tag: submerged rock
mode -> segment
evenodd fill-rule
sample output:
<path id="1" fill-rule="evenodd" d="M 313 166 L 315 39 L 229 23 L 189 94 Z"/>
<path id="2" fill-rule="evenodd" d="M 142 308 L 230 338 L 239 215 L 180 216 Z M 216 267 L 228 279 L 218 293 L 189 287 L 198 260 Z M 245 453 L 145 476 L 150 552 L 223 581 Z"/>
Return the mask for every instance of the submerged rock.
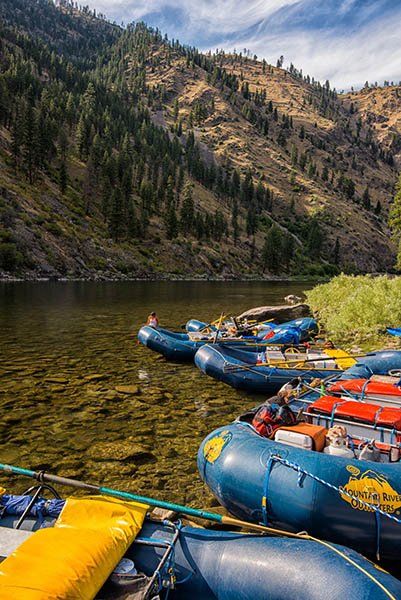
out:
<path id="1" fill-rule="evenodd" d="M 140 394 L 140 389 L 138 385 L 119 385 L 114 388 L 117 392 L 124 394 L 135 395 Z"/>
<path id="2" fill-rule="evenodd" d="M 111 460 L 120 461 L 133 460 L 143 462 L 147 462 L 155 458 L 154 456 L 145 446 L 127 441 L 120 441 L 116 442 L 101 442 L 97 443 L 87 451 L 88 456 L 94 460 L 98 461 Z"/>
<path id="3" fill-rule="evenodd" d="M 91 374 L 93 375 L 88 375 L 83 378 L 87 381 L 98 381 L 103 380 L 109 378 L 109 375 L 105 374 Z"/>
<path id="4" fill-rule="evenodd" d="M 52 377 L 46 377 L 44 380 L 45 382 L 59 384 L 66 384 L 68 383 L 68 379 L 64 377 L 54 376 L 55 377 L 51 376 Z"/>

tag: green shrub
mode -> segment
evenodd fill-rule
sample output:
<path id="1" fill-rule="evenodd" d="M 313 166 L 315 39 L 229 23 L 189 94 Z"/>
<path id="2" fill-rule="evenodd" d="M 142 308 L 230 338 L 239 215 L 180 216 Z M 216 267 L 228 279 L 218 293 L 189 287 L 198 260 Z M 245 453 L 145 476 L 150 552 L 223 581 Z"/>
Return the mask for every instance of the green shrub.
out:
<path id="1" fill-rule="evenodd" d="M 16 271 L 22 264 L 24 259 L 22 254 L 17 249 L 15 245 L 11 243 L 0 243 L 0 268 L 10 272 Z"/>
<path id="2" fill-rule="evenodd" d="M 106 270 L 107 266 L 107 261 L 104 259 L 100 257 L 94 257 L 91 261 L 92 268 L 96 269 L 97 270 L 102 271 Z"/>
<path id="3" fill-rule="evenodd" d="M 307 302 L 324 326 L 328 334 L 338 342 L 369 341 L 375 344 L 379 338 L 379 331 L 401 323 L 401 277 L 391 279 L 385 275 L 375 278 L 360 275 L 356 276 L 341 274 L 326 284 L 319 285 L 305 293 Z"/>
<path id="4" fill-rule="evenodd" d="M 118 262 L 117 262 L 115 266 L 117 270 L 118 270 L 122 273 L 127 274 L 131 272 L 136 270 L 136 264 L 130 262 L 120 261 Z"/>
<path id="5" fill-rule="evenodd" d="M 62 234 L 62 230 L 60 226 L 57 224 L 53 222 L 49 222 L 51 223 L 47 223 L 46 226 L 47 231 L 48 231 L 57 237 L 58 237 Z"/>

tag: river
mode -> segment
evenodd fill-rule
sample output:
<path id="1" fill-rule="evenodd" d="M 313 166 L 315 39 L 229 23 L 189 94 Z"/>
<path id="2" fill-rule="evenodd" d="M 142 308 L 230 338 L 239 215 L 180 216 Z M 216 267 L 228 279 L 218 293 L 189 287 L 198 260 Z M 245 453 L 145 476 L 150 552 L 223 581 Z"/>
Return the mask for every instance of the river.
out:
<path id="1" fill-rule="evenodd" d="M 282 304 L 286 294 L 299 294 L 315 285 L 309 282 L 181 282 L 17 282 L 0 284 L 0 323 L 2 335 L 0 350 L 0 424 L 1 462 L 35 470 L 44 469 L 51 473 L 170 501 L 201 507 L 214 503 L 197 473 L 196 460 L 198 446 L 207 433 L 258 403 L 261 399 L 230 388 L 205 376 L 192 364 L 174 364 L 137 344 L 137 333 L 151 311 L 156 310 L 163 328 L 179 330 L 190 317 L 208 321 L 218 318 L 221 313 L 236 315 L 255 306 Z M 0 483 L 13 493 L 21 492 L 33 482 L 0 474 Z"/>

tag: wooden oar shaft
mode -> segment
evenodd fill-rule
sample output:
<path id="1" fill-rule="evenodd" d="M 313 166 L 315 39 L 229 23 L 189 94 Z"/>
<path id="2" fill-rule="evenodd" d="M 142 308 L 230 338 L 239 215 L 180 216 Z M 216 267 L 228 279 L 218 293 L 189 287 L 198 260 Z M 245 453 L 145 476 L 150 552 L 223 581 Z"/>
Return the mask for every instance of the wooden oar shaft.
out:
<path id="1" fill-rule="evenodd" d="M 339 360 L 341 359 L 346 360 L 352 358 L 357 358 L 370 356 L 374 356 L 376 353 L 371 353 L 367 354 L 359 354 L 343 356 L 327 356 L 319 358 L 302 359 L 294 360 L 282 360 L 274 361 L 267 363 L 257 363 L 246 365 L 250 367 L 259 366 L 274 366 L 283 365 L 302 364 L 312 362 L 322 362 L 332 360 Z"/>
<path id="2" fill-rule="evenodd" d="M 216 343 L 218 336 L 222 323 L 223 317 L 224 319 L 223 313 L 222 313 L 220 318 L 219 321 L 216 331 L 215 336 L 213 342 L 214 343 Z"/>
<path id="3" fill-rule="evenodd" d="M 239 520 L 231 517 L 226 516 L 222 516 L 222 520 L 221 523 L 226 525 L 233 526 L 237 526 L 244 527 L 244 525 L 249 529 L 256 531 L 267 532 L 273 535 L 284 535 L 288 537 L 293 537 L 307 539 L 311 539 L 309 535 L 305 533 L 298 533 L 284 532 L 280 530 L 262 525 L 245 522 Z"/>
<path id="4" fill-rule="evenodd" d="M 226 315 L 222 314 L 222 316 L 217 319 L 216 320 L 209 323 L 203 327 L 199 329 L 199 332 L 201 332 L 208 329 L 209 327 L 213 326 L 217 323 L 218 323 L 220 319 L 226 318 Z"/>

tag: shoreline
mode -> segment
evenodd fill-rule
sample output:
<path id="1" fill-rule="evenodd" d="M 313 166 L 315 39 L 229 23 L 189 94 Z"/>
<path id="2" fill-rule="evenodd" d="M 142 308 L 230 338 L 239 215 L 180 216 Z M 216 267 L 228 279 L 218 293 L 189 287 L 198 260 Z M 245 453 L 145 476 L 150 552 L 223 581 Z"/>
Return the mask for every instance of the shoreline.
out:
<path id="1" fill-rule="evenodd" d="M 6 277 L 0 274 L 0 283 L 22 283 L 29 282 L 33 283 L 44 282 L 59 282 L 63 283 L 70 282 L 128 282 L 138 281 L 143 282 L 168 281 L 219 282 L 249 282 L 253 281 L 258 282 L 303 282 L 320 282 L 327 281 L 326 279 L 297 276 L 292 278 L 275 276 L 271 277 L 250 277 L 240 278 L 235 277 L 203 276 L 179 277 L 175 276 L 153 277 L 129 277 L 125 276 L 119 277 L 106 277 L 100 276 L 78 277 L 21 277 Z"/>

